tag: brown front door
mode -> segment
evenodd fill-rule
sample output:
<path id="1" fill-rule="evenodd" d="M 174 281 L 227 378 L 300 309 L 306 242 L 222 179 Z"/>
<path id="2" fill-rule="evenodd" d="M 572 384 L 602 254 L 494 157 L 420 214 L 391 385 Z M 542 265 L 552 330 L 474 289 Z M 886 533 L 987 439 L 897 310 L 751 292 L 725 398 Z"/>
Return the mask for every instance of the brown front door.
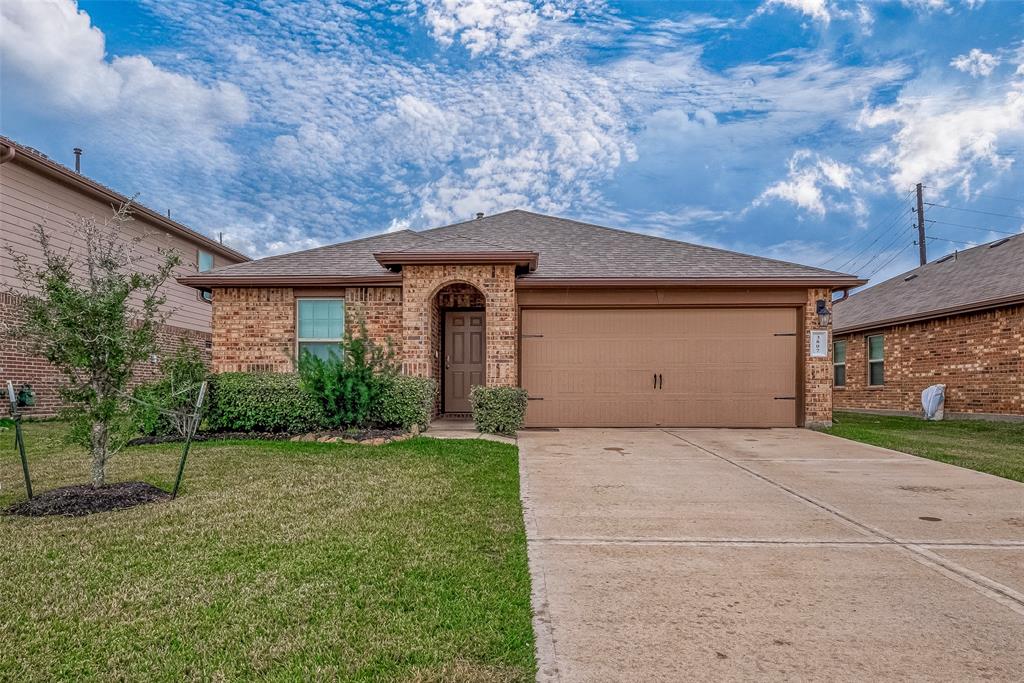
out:
<path id="1" fill-rule="evenodd" d="M 472 386 L 485 384 L 485 338 L 484 329 L 485 315 L 484 311 L 450 311 L 445 313 L 444 336 L 444 404 L 443 408 L 445 412 L 470 412 L 469 391 Z"/>

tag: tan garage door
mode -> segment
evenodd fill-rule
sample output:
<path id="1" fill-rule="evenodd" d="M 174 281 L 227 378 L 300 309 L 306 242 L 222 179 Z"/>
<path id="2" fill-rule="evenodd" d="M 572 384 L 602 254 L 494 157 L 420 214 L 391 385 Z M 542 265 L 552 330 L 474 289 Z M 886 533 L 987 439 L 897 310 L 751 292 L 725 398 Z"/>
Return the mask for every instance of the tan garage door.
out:
<path id="1" fill-rule="evenodd" d="M 755 308 L 747 309 L 557 309 L 527 309 L 522 312 L 521 362 L 523 386 L 531 396 L 526 420 L 529 427 L 621 426 L 690 426 L 763 427 L 796 425 L 797 347 L 797 310 L 792 308 Z"/>

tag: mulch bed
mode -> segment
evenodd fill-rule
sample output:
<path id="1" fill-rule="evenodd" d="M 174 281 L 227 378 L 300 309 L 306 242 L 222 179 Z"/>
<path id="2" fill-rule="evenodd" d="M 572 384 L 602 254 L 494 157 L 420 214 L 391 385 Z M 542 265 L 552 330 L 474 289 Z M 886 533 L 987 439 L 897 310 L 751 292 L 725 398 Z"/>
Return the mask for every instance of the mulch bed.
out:
<path id="1" fill-rule="evenodd" d="M 170 499 L 170 494 L 147 483 L 135 481 L 111 484 L 95 489 L 90 485 L 74 485 L 46 491 L 37 495 L 32 499 L 14 505 L 4 510 L 6 514 L 36 517 L 41 516 L 57 515 L 73 517 L 82 516 L 94 513 L 118 510 Z"/>

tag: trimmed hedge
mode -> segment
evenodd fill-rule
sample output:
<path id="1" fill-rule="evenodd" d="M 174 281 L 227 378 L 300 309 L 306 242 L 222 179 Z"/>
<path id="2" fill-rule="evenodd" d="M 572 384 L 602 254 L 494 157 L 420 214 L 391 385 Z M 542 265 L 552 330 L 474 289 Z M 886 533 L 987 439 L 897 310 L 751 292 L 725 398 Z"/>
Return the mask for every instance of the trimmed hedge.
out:
<path id="1" fill-rule="evenodd" d="M 475 426 L 479 432 L 507 435 L 513 435 L 522 427 L 526 412 L 528 395 L 525 389 L 514 387 L 497 387 L 475 386 L 470 390 L 470 402 L 472 407 Z"/>
<path id="2" fill-rule="evenodd" d="M 214 431 L 288 432 L 293 433 L 313 431 L 327 428 L 328 421 L 319 402 L 302 388 L 297 374 L 272 373 L 239 373 L 220 373 L 211 378 L 209 404 L 206 412 L 207 426 Z"/>
<path id="3" fill-rule="evenodd" d="M 420 429 L 425 429 L 429 423 L 433 410 L 436 392 L 436 382 L 432 379 L 395 374 L 380 379 L 382 384 L 376 403 L 371 409 L 371 421 L 378 427 L 398 427 L 408 430 L 414 425 L 418 425 Z"/>

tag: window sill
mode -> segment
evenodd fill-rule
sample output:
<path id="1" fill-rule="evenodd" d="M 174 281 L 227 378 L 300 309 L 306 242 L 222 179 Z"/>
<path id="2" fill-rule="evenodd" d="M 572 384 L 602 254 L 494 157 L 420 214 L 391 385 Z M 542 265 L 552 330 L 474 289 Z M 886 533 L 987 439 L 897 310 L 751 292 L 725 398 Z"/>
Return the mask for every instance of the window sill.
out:
<path id="1" fill-rule="evenodd" d="M 886 385 L 882 384 L 884 385 L 866 385 L 865 389 L 872 390 L 881 390 L 886 388 Z"/>

